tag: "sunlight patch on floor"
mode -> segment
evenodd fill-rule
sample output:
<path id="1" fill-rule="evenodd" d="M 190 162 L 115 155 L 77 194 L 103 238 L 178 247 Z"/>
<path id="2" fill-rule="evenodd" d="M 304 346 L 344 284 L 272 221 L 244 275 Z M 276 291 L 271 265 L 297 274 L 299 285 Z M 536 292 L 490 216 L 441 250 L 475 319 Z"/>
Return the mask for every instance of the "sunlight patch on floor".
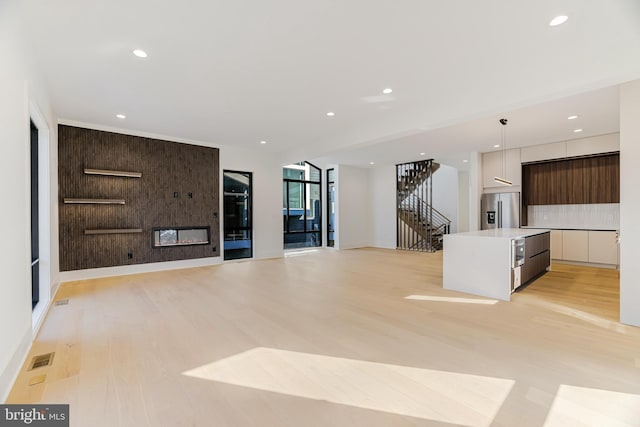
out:
<path id="1" fill-rule="evenodd" d="M 396 414 L 467 426 L 489 426 L 514 384 L 514 380 L 418 368 L 268 348 L 258 347 L 212 363 L 184 372 L 188 376 L 289 395 Z"/>
<path id="2" fill-rule="evenodd" d="M 575 318 L 595 326 L 614 331 L 623 334 L 627 334 L 627 331 L 632 329 L 633 327 L 624 325 L 614 321 L 580 310 L 570 307 L 545 301 L 539 301 L 537 304 L 557 313 Z"/>
<path id="3" fill-rule="evenodd" d="M 309 255 L 321 251 L 318 249 L 306 249 L 302 250 L 294 249 L 292 250 L 288 250 L 284 252 L 284 256 L 285 258 L 301 256 Z"/>
<path id="4" fill-rule="evenodd" d="M 640 425 L 640 395 L 616 392 L 605 390 L 565 385 L 560 385 L 552 406 L 543 427 L 588 426 L 629 427 L 636 427 Z"/>
<path id="5" fill-rule="evenodd" d="M 444 297 L 421 295 L 410 295 L 404 298 L 406 299 L 413 300 L 420 300 L 440 302 L 448 302 L 461 303 L 474 304 L 493 305 L 497 303 L 497 300 L 487 299 L 465 298 L 453 297 Z"/>

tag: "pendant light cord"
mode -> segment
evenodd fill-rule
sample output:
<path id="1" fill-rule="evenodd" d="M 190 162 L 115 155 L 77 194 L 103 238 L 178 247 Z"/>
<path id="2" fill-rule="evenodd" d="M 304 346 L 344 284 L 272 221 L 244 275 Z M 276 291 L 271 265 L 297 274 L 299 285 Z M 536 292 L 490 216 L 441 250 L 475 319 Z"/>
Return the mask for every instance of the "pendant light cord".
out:
<path id="1" fill-rule="evenodd" d="M 506 175 L 506 129 L 507 119 L 502 118 L 504 119 L 500 119 L 500 123 L 502 124 L 501 143 L 502 147 L 502 177 L 507 178 Z"/>

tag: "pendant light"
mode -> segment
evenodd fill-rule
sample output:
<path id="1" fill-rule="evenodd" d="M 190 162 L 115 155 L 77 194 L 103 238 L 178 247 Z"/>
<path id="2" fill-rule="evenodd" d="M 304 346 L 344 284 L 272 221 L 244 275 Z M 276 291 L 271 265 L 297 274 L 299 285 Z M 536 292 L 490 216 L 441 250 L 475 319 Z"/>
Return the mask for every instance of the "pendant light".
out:
<path id="1" fill-rule="evenodd" d="M 498 121 L 502 126 L 501 138 L 502 154 L 502 170 L 501 177 L 494 177 L 494 181 L 500 184 L 511 186 L 513 185 L 512 181 L 508 180 L 506 177 L 506 138 L 505 133 L 506 131 L 507 119 L 503 118 Z"/>

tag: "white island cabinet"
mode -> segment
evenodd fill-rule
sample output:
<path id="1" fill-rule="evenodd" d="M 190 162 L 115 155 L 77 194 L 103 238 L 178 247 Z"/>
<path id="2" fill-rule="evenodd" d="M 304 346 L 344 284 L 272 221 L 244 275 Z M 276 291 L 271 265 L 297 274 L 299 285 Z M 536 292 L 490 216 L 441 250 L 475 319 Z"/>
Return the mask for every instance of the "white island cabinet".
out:
<path id="1" fill-rule="evenodd" d="M 524 267 L 545 269 L 549 264 L 549 230 L 514 228 L 516 229 L 496 229 L 444 235 L 443 264 L 443 288 L 506 301 L 510 301 L 512 291 L 513 271 L 512 240 L 525 239 L 525 246 Z M 546 239 L 539 239 L 534 236 L 545 235 Z M 531 241 L 530 245 L 526 245 L 526 241 Z M 527 255 L 527 246 L 531 249 Z"/>

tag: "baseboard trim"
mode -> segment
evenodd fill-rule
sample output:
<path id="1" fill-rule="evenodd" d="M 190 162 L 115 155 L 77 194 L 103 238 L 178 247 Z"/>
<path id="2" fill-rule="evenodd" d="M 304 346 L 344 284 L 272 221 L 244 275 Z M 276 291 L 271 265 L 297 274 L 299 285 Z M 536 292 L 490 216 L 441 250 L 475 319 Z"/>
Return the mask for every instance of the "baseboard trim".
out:
<path id="1" fill-rule="evenodd" d="M 185 260 L 161 262 L 112 267 L 108 267 L 91 269 L 60 272 L 60 283 L 64 282 L 84 280 L 108 277 L 154 272 L 170 270 L 219 265 L 223 262 L 222 257 L 216 257 L 200 258 Z"/>
<path id="2" fill-rule="evenodd" d="M 34 336 L 30 327 L 25 332 L 15 352 L 4 370 L 0 375 L 0 402 L 6 402 L 7 399 L 12 388 L 29 353 Z"/>
<path id="3" fill-rule="evenodd" d="M 581 266 L 598 268 L 613 269 L 618 269 L 618 266 L 613 264 L 606 264 L 594 263 L 574 261 L 552 259 L 551 261 L 552 263 L 565 264 Z"/>

